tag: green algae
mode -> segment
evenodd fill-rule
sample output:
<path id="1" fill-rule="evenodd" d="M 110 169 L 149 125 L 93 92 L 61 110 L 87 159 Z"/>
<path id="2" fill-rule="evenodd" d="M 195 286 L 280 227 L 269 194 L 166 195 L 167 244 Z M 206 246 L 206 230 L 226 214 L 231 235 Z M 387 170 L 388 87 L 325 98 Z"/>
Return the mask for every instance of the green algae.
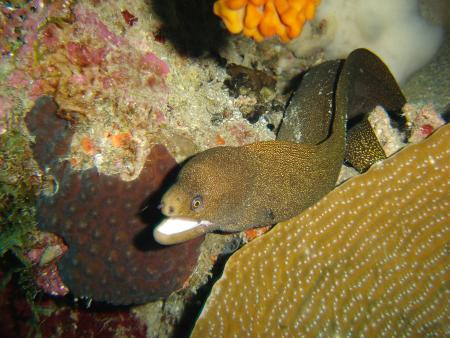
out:
<path id="1" fill-rule="evenodd" d="M 45 309 L 38 306 L 36 300 L 40 292 L 34 281 L 34 277 L 31 264 L 26 258 L 26 253 L 32 243 L 36 229 L 35 212 L 34 206 L 35 202 L 36 183 L 32 182 L 34 176 L 29 165 L 31 160 L 28 138 L 19 130 L 13 129 L 6 132 L 0 136 L 0 265 L 2 276 L 0 287 L 0 292 L 5 292 L 6 288 L 11 282 L 18 287 L 18 293 L 24 297 L 29 306 L 31 315 L 28 322 L 30 327 L 29 336 L 42 337 L 40 329 L 40 319 Z"/>
<path id="2" fill-rule="evenodd" d="M 19 287 L 18 292 L 23 295 L 30 308 L 31 313 L 29 324 L 31 329 L 29 333 L 35 337 L 42 337 L 39 327 L 40 319 L 45 309 L 38 306 L 36 300 L 40 293 L 34 281 L 35 279 L 31 263 L 26 257 L 26 253 L 32 245 L 36 233 L 35 202 L 35 196 L 39 180 L 33 169 L 34 164 L 29 146 L 29 138 L 17 128 L 13 128 L 0 135 L 0 264 L 2 275 L 0 286 L 0 292 L 4 292 L 7 285 L 12 282 Z"/>
<path id="3" fill-rule="evenodd" d="M 18 285 L 32 309 L 33 317 L 37 317 L 37 310 L 34 312 L 34 301 L 39 291 L 35 285 L 30 262 L 26 258 L 26 254 L 33 242 L 34 234 L 36 230 L 35 211 L 34 206 L 37 181 L 32 169 L 32 161 L 28 138 L 19 129 L 11 129 L 0 136 L 0 262 L 2 266 L 3 277 L 0 289 L 1 292 L 15 275 Z"/>
<path id="4" fill-rule="evenodd" d="M 28 242 L 30 241 L 32 232 L 36 229 L 35 212 L 34 207 L 36 186 L 38 182 L 31 168 L 31 152 L 28 146 L 28 140 L 18 129 L 9 130 L 0 137 L 0 217 L 1 221 L 0 226 L 0 257 L 10 250 L 20 261 L 25 262 L 23 258 L 23 250 Z"/>

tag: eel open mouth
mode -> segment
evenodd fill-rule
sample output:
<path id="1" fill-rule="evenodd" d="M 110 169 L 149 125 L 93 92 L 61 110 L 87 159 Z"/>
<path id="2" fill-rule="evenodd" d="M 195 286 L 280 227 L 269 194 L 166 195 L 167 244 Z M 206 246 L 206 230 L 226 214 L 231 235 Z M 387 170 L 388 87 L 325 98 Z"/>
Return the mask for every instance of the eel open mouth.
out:
<path id="1" fill-rule="evenodd" d="M 161 222 L 153 231 L 153 235 L 156 241 L 161 244 L 166 245 L 176 244 L 190 240 L 210 231 L 213 223 L 203 220 L 196 220 L 188 218 L 178 217 L 168 217 Z"/>

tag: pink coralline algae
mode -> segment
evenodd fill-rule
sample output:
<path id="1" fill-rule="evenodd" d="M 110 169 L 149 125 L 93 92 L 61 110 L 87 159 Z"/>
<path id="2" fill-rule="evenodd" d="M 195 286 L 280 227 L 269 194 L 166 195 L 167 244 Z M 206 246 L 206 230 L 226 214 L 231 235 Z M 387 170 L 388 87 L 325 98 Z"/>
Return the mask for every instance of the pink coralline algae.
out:
<path id="1" fill-rule="evenodd" d="M 57 266 L 54 264 L 50 264 L 38 270 L 39 271 L 36 276 L 36 283 L 44 292 L 54 296 L 62 296 L 66 295 L 69 291 L 66 285 L 62 282 Z"/>
<path id="2" fill-rule="evenodd" d="M 2 4 L 0 7 L 0 51 L 2 55 L 7 55 L 14 52 L 20 42 L 21 41 L 30 40 L 31 30 L 27 35 L 23 29 L 33 25 L 34 22 L 39 22 L 36 20 L 30 20 L 31 14 L 35 4 L 29 3 L 22 6 L 15 6 L 12 4 Z"/>
<path id="3" fill-rule="evenodd" d="M 137 48 L 101 20 L 97 14 L 82 4 L 71 4 L 69 14 L 52 10 L 55 5 L 44 4 L 37 14 L 30 15 L 26 25 L 20 27 L 26 37 L 22 46 L 15 53 L 16 70 L 8 76 L 7 85 L 12 88 L 21 89 L 33 100 L 43 95 L 50 95 L 55 99 L 61 110 L 86 117 L 90 119 L 107 112 L 133 116 L 160 108 L 167 100 L 166 78 L 169 72 L 169 65 L 154 53 L 148 51 L 144 52 Z"/>
<path id="4" fill-rule="evenodd" d="M 56 18 L 62 19 L 69 17 L 70 11 L 70 2 L 66 0 L 58 0 L 50 2 L 39 0 L 34 0 L 30 1 L 17 1 L 5 3 L 0 6 L 0 52 L 4 55 L 14 55 L 21 46 L 19 54 L 23 55 L 27 53 L 32 52 L 34 44 L 37 41 L 40 29 L 44 26 L 46 22 Z"/>
<path id="5" fill-rule="evenodd" d="M 113 45 L 117 46 L 125 44 L 125 40 L 115 34 L 92 12 L 88 10 L 84 7 L 80 5 L 74 7 L 74 13 L 76 17 L 78 22 L 86 27 L 89 27 L 94 30 L 94 32 L 99 40 L 105 42 L 109 42 Z"/>
<path id="6" fill-rule="evenodd" d="M 41 232 L 37 238 L 37 243 L 34 244 L 34 248 L 29 251 L 26 256 L 33 268 L 32 269 L 35 279 L 36 285 L 46 293 L 55 296 L 65 296 L 70 291 L 62 281 L 56 263 L 60 258 L 68 249 L 62 239 L 55 235 L 50 233 Z"/>
<path id="7" fill-rule="evenodd" d="M 103 61 L 108 53 L 106 48 L 95 48 L 78 43 L 74 42 L 69 42 L 66 47 L 67 48 L 67 52 L 70 62 L 79 66 L 83 67 L 91 65 L 91 66 L 100 65 Z"/>
<path id="8" fill-rule="evenodd" d="M 169 72 L 169 68 L 167 64 L 163 61 L 159 59 L 156 55 L 150 52 L 143 56 L 142 61 L 142 65 L 144 69 L 146 68 L 151 70 L 156 74 L 163 77 L 167 76 Z"/>
<path id="9" fill-rule="evenodd" d="M 57 118 L 55 114 L 56 106 L 49 98 L 42 98 L 37 101 L 35 107 L 27 114 L 26 123 L 30 133 L 37 138 L 33 148 L 34 156 L 41 168 L 46 168 L 47 174 L 53 176 L 58 184 L 54 194 L 42 193 L 38 201 L 37 214 L 40 229 L 55 233 L 63 238 L 69 247 L 68 252 L 59 259 L 58 266 L 62 279 L 76 297 L 85 297 L 114 304 L 130 304 L 141 303 L 167 296 L 175 290 L 182 288 L 192 272 L 197 262 L 201 240 L 192 241 L 178 246 L 162 247 L 153 242 L 151 224 L 159 220 L 155 210 L 157 201 L 156 194 L 166 176 L 177 164 L 163 146 L 154 146 L 139 177 L 133 181 L 125 182 L 118 177 L 99 174 L 95 168 L 82 171 L 73 171 L 68 161 L 60 161 L 67 150 L 70 140 L 71 130 L 67 129 L 66 121 Z"/>

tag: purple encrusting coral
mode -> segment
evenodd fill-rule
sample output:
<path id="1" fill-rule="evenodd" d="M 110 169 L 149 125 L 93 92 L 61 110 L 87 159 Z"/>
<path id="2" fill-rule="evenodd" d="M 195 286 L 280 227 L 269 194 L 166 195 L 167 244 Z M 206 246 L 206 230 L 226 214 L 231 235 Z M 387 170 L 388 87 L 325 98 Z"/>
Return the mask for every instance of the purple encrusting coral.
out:
<path id="1" fill-rule="evenodd" d="M 161 247 L 154 243 L 147 222 L 151 222 L 145 214 L 146 201 L 160 188 L 163 180 L 177 164 L 162 145 L 154 146 L 139 177 L 133 181 L 125 182 L 118 177 L 99 174 L 95 168 L 83 171 L 73 171 L 68 161 L 62 161 L 61 157 L 67 152 L 72 132 L 65 121 L 55 116 L 56 106 L 49 98 L 41 98 L 27 115 L 26 123 L 30 133 L 36 137 L 33 153 L 40 167 L 55 178 L 57 185 L 54 195 L 42 193 L 38 201 L 37 210 L 39 227 L 43 230 L 56 233 L 64 238 L 70 249 L 58 262 L 62 279 L 76 297 L 86 297 L 115 304 L 142 303 L 166 296 L 175 290 L 180 289 L 189 277 L 197 262 L 200 240 L 192 241 L 181 245 L 169 247 Z"/>

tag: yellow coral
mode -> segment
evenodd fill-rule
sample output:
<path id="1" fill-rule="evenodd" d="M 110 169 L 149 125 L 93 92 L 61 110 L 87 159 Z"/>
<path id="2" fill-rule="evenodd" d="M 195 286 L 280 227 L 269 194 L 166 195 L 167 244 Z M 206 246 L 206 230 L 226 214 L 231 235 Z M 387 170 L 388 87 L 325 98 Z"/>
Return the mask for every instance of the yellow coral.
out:
<path id="1" fill-rule="evenodd" d="M 229 31 L 236 34 L 241 32 L 259 42 L 265 38 L 277 35 L 281 40 L 286 42 L 294 38 L 300 34 L 306 20 L 310 20 L 314 17 L 316 8 L 321 0 L 217 0 L 214 5 L 214 13 L 221 17 Z"/>
<path id="2" fill-rule="evenodd" d="M 334 190 L 317 204 L 291 220 L 277 225 L 272 231 L 253 241 L 232 256 L 227 263 L 222 277 L 215 285 L 195 326 L 192 337 L 232 337 L 365 336 L 369 337 L 390 336 L 444 336 L 448 333 L 449 317 L 448 295 L 450 280 L 448 252 L 450 240 L 450 191 L 449 187 L 450 145 L 450 124 L 440 129 L 423 142 L 406 148 L 390 158 L 370 168 L 367 173 L 351 179 Z"/>

